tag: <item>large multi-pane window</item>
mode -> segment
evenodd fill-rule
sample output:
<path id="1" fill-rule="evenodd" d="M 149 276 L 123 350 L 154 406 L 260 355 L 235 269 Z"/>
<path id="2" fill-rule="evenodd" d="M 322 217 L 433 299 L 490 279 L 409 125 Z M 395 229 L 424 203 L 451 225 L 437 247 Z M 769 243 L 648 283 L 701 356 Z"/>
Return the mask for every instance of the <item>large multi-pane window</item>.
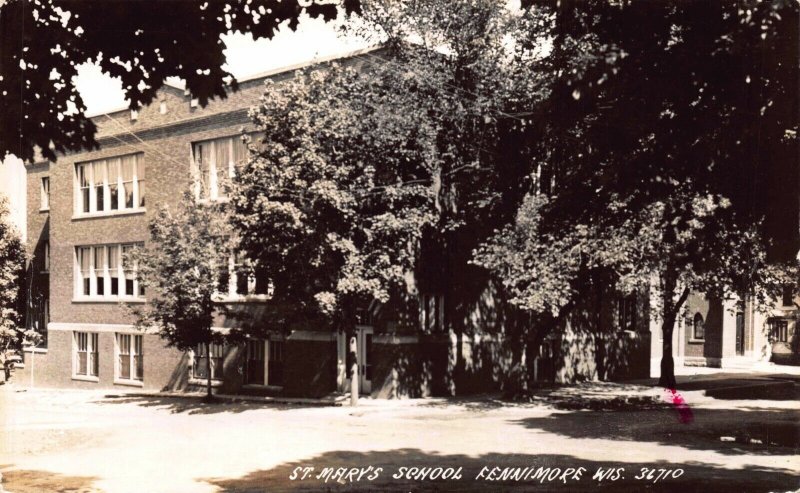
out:
<path id="1" fill-rule="evenodd" d="M 126 298 L 139 298 L 144 296 L 144 287 L 139 283 L 136 265 L 126 258 L 138 244 L 114 244 L 110 245 L 76 246 L 75 293 L 75 298 L 105 299 Z"/>
<path id="2" fill-rule="evenodd" d="M 130 334 L 117 334 L 118 363 L 117 366 L 117 378 L 123 380 L 130 380 L 143 381 L 143 336 Z"/>
<path id="3" fill-rule="evenodd" d="M 199 379 L 208 379 L 208 360 L 210 359 L 211 380 L 221 380 L 223 376 L 223 367 L 224 347 L 220 344 L 209 344 L 210 356 L 206 351 L 206 344 L 199 344 L 195 351 L 195 358 L 193 369 L 193 377 Z"/>
<path id="4" fill-rule="evenodd" d="M 194 143 L 192 147 L 192 151 L 196 184 L 196 192 L 199 199 L 214 200 L 225 198 L 228 194 L 228 187 L 236 165 L 246 161 L 248 157 L 248 149 L 241 137 L 237 135 Z"/>
<path id="5" fill-rule="evenodd" d="M 273 286 L 265 270 L 258 266 L 254 266 L 246 262 L 244 254 L 237 253 L 229 257 L 222 257 L 219 262 L 223 265 L 227 264 L 227 269 L 222 269 L 218 280 L 217 295 L 224 298 L 240 298 L 250 296 L 268 297 L 272 295 Z"/>
<path id="6" fill-rule="evenodd" d="M 76 175 L 75 214 L 109 213 L 138 210 L 145 207 L 145 168 L 143 154 L 139 153 L 75 164 Z"/>
<path id="7" fill-rule="evenodd" d="M 258 385 L 283 386 L 284 382 L 285 341 L 281 340 L 270 339 L 266 341 L 262 340 L 251 340 L 247 342 L 246 349 L 246 384 Z"/>
<path id="8" fill-rule="evenodd" d="M 74 332 L 74 375 L 96 377 L 99 375 L 98 368 L 98 334 L 89 332 Z"/>

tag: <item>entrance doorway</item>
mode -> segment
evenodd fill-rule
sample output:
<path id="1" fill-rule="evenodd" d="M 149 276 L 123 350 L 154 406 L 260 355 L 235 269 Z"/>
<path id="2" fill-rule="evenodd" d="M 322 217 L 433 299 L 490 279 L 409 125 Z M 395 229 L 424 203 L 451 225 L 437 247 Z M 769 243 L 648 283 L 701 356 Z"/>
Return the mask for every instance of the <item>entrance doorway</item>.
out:
<path id="1" fill-rule="evenodd" d="M 362 326 L 358 325 L 355 330 L 358 355 L 357 353 L 358 362 L 359 394 L 370 394 L 372 390 L 371 384 L 372 376 L 372 345 L 374 330 L 372 326 Z M 348 391 L 350 387 L 350 383 L 352 376 L 351 368 L 353 364 L 349 350 L 349 335 L 340 333 L 339 346 L 340 362 L 344 362 L 344 369 L 345 377 L 339 390 Z"/>
<path id="2" fill-rule="evenodd" d="M 744 355 L 744 313 L 740 312 L 736 312 L 736 345 L 735 347 L 736 351 L 736 355 L 740 356 Z"/>

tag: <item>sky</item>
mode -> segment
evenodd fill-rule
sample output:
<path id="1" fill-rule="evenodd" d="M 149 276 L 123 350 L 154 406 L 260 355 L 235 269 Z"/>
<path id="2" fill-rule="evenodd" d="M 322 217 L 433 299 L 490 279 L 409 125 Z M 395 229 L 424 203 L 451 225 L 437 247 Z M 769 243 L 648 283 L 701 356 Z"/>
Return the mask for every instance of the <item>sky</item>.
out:
<path id="1" fill-rule="evenodd" d="M 227 63 L 222 67 L 239 78 L 298 63 L 351 51 L 366 46 L 362 40 L 341 37 L 337 31 L 339 23 L 326 23 L 320 19 L 314 19 L 303 16 L 296 32 L 284 27 L 272 40 L 262 39 L 256 41 L 248 34 L 237 33 L 222 36 L 227 48 L 225 52 Z M 97 65 L 90 64 L 80 65 L 75 82 L 87 108 L 87 115 L 95 115 L 126 106 L 122 90 L 121 82 L 102 73 Z"/>

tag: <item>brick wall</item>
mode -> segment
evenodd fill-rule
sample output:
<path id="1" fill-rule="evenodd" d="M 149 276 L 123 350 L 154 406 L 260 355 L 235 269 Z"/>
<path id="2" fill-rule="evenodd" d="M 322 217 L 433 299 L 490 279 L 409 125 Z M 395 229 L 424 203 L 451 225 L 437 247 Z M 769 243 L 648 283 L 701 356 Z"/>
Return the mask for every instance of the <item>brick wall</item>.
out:
<path id="1" fill-rule="evenodd" d="M 143 390 L 160 391 L 166 389 L 180 390 L 186 387 L 187 375 L 187 356 L 177 350 L 165 347 L 164 342 L 156 335 L 144 335 L 143 340 L 143 386 L 137 387 L 115 383 L 115 342 L 116 332 L 98 332 L 98 382 L 86 381 L 73 377 L 73 332 L 68 330 L 56 330 L 49 333 L 50 345 L 45 353 L 24 351 L 24 367 L 15 371 L 13 379 L 19 385 L 28 387 L 31 383 L 32 372 L 34 387 L 97 389 Z"/>

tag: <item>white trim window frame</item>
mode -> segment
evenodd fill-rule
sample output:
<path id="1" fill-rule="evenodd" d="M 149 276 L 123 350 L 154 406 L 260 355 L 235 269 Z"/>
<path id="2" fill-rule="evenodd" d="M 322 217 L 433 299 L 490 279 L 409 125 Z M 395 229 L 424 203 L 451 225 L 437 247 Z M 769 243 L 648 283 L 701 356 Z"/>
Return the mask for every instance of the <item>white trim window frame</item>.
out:
<path id="1" fill-rule="evenodd" d="M 274 285 L 262 269 L 254 268 L 247 273 L 244 272 L 244 254 L 240 252 L 230 255 L 227 259 L 227 273 L 220 279 L 222 285 L 217 286 L 216 301 L 265 301 L 271 298 L 274 292 Z M 248 276 L 245 280 L 244 275 Z"/>
<path id="2" fill-rule="evenodd" d="M 115 379 L 124 383 L 143 383 L 143 360 L 144 356 L 143 347 L 143 335 L 137 334 L 121 333 L 117 333 L 115 340 L 116 359 L 115 372 Z"/>
<path id="3" fill-rule="evenodd" d="M 74 299 L 87 301 L 144 300 L 144 291 L 138 280 L 136 265 L 130 266 L 125 264 L 123 256 L 133 248 L 143 245 L 140 243 L 116 244 L 80 246 L 75 246 L 74 269 Z"/>
<path id="4" fill-rule="evenodd" d="M 50 207 L 50 176 L 41 177 L 40 184 L 40 211 L 48 211 Z"/>
<path id="5" fill-rule="evenodd" d="M 235 135 L 195 142 L 191 143 L 191 157 L 195 196 L 201 201 L 224 201 L 228 199 L 223 181 L 232 179 L 235 174 L 236 164 L 249 157 L 248 150 L 240 135 Z"/>
<path id="6" fill-rule="evenodd" d="M 73 357 L 72 374 L 73 378 L 98 380 L 99 376 L 99 359 L 98 355 L 99 337 L 97 332 L 73 331 Z"/>
<path id="7" fill-rule="evenodd" d="M 143 212 L 145 208 L 145 168 L 144 153 L 138 153 L 130 154 L 83 162 L 75 164 L 74 183 L 74 217 L 111 215 L 125 213 Z"/>

